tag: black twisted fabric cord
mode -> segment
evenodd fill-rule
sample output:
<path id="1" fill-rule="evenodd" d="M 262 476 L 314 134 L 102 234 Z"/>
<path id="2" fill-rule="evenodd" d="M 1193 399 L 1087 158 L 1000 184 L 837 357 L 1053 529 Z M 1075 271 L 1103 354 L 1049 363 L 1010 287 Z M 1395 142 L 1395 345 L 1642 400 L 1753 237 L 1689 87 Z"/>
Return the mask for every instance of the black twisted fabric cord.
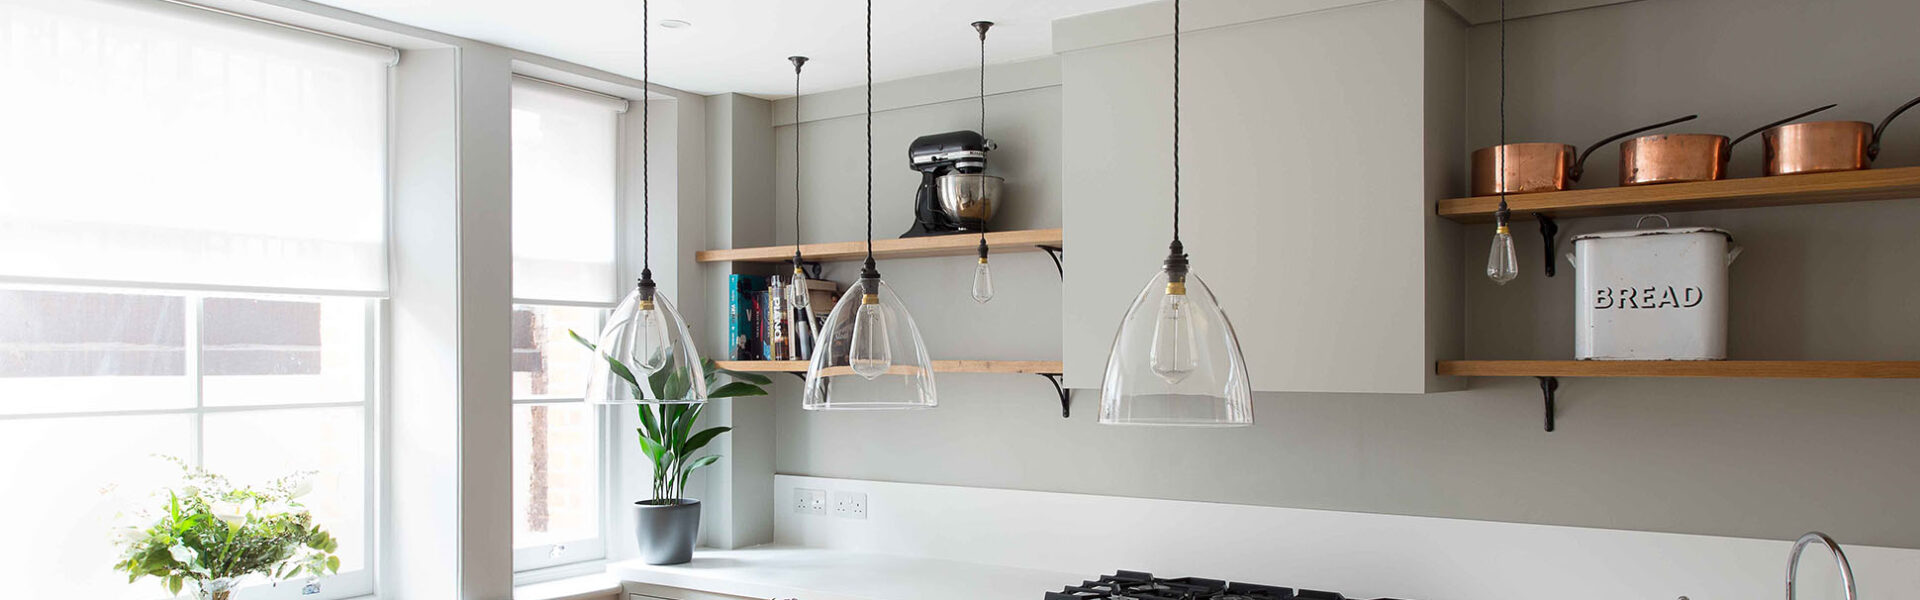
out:
<path id="1" fill-rule="evenodd" d="M 985 43 L 987 32 L 986 25 L 976 24 L 979 35 L 979 61 L 980 65 L 978 78 L 979 86 L 979 132 L 985 139 L 986 133 L 986 110 L 985 87 L 986 51 Z M 987 220 L 983 213 L 980 228 L 980 258 L 985 259 L 987 251 L 986 233 L 987 229 Z M 980 188 L 983 193 L 986 186 L 986 168 L 987 160 L 983 153 L 982 164 L 982 176 L 980 182 Z"/>
<path id="2" fill-rule="evenodd" d="M 1180 77 L 1181 69 L 1180 52 L 1181 0 L 1174 0 L 1173 67 L 1173 156 L 1174 164 L 1173 169 L 1174 185 L 1173 196 L 1174 200 L 1173 221 L 1173 243 L 1180 244 L 1180 197 L 1181 183 L 1180 158 Z"/>
<path id="3" fill-rule="evenodd" d="M 1506 110 L 1507 78 L 1507 0 L 1500 0 L 1499 71 L 1499 144 L 1495 164 L 1497 173 L 1496 180 L 1500 186 L 1500 202 L 1497 217 L 1498 225 L 1506 225 L 1508 212 L 1505 162 L 1507 153 L 1504 147 L 1507 143 Z"/>
<path id="4" fill-rule="evenodd" d="M 873 98 L 872 57 L 872 23 L 873 19 L 872 0 L 866 0 L 866 74 L 867 78 L 866 95 L 867 110 L 866 121 L 867 185 L 867 218 L 867 243 L 866 272 L 878 272 L 874 267 L 872 222 L 873 190 L 873 146 L 872 123 Z"/>
<path id="5" fill-rule="evenodd" d="M 795 115 L 794 130 L 794 167 L 795 171 L 794 190 L 795 250 L 795 265 L 796 270 L 801 268 L 801 199 L 801 148 L 800 135 L 801 125 L 800 114 L 801 70 L 807 59 L 803 57 L 791 57 L 795 68 L 794 99 L 794 111 Z"/>
<path id="6" fill-rule="evenodd" d="M 642 188 L 643 202 L 643 279 L 650 279 L 650 117 L 650 103 L 647 98 L 650 86 L 649 55 L 650 46 L 649 39 L 651 23 L 648 11 L 649 3 L 643 0 L 643 47 L 642 76 L 643 88 L 642 92 L 643 166 Z"/>

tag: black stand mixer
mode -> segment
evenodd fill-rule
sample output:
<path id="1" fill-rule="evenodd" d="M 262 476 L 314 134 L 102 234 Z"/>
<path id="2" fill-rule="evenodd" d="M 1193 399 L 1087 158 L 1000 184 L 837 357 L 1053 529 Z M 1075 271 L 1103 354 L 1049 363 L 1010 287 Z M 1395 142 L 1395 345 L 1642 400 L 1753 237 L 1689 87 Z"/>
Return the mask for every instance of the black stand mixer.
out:
<path id="1" fill-rule="evenodd" d="M 951 173 L 977 175 L 984 171 L 987 153 L 997 146 L 981 134 L 973 131 L 955 131 L 922 136 L 914 140 L 909 148 L 910 167 L 922 173 L 922 180 L 916 192 L 914 225 L 899 237 L 915 237 L 980 231 L 992 208 L 961 210 L 959 198 L 943 198 L 940 178 Z M 993 195 L 998 195 L 996 185 Z"/>

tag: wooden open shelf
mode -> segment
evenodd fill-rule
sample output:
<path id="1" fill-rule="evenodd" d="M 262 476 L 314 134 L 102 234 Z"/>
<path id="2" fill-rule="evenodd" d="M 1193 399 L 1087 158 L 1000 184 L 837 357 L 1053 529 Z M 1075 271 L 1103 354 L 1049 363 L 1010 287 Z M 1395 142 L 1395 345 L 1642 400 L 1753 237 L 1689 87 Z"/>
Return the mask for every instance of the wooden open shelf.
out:
<path id="1" fill-rule="evenodd" d="M 1508 195 L 1507 200 L 1514 219 L 1531 219 L 1536 212 L 1555 218 L 1582 217 L 1741 208 L 1920 198 L 1920 167 L 1897 168 L 1624 187 Z M 1500 200 L 1498 195 L 1441 200 L 1435 207 L 1439 216 L 1462 223 L 1491 222 Z"/>
<path id="2" fill-rule="evenodd" d="M 898 258 L 975 255 L 980 237 L 969 233 L 927 237 L 874 239 L 873 247 L 876 258 Z M 1038 251 L 1044 247 L 1061 248 L 1063 243 L 1063 229 L 1050 229 L 989 232 L 985 235 L 991 251 L 995 253 Z M 794 253 L 794 245 L 733 249 L 704 250 L 696 253 L 696 262 L 744 262 L 781 263 L 790 261 Z M 860 260 L 866 256 L 866 241 L 850 241 L 801 245 L 804 260 L 820 262 Z"/>
<path id="3" fill-rule="evenodd" d="M 1063 372 L 1063 361 L 1002 361 L 980 360 L 934 360 L 933 365 L 935 373 L 995 373 L 1018 374 L 1059 374 Z M 808 370 L 808 361 L 796 360 L 792 361 L 716 361 L 720 368 L 748 372 L 792 372 L 803 373 Z"/>
<path id="4" fill-rule="evenodd" d="M 1453 360 L 1437 362 L 1436 373 L 1440 375 L 1463 376 L 1602 377 L 1697 377 L 1720 378 L 1920 378 L 1920 361 L 1590 361 L 1568 360 Z"/>

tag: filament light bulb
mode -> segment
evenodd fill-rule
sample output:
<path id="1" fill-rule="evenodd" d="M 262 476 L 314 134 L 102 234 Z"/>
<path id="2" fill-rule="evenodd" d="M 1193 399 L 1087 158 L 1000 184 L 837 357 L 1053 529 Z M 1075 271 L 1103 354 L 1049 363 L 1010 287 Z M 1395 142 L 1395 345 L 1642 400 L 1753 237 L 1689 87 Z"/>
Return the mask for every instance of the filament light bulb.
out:
<path id="1" fill-rule="evenodd" d="M 797 267 L 793 271 L 792 278 L 786 290 L 786 299 L 790 308 L 796 309 L 806 307 L 810 304 L 810 298 L 808 282 L 801 268 Z"/>
<path id="2" fill-rule="evenodd" d="M 1503 223 L 1498 226 L 1490 248 L 1486 271 L 1488 277 L 1497 284 L 1503 285 L 1515 279 L 1518 275 L 1517 258 L 1513 239 L 1508 226 Z"/>
<path id="3" fill-rule="evenodd" d="M 1177 383 L 1183 380 L 1195 370 L 1195 343 L 1190 301 L 1187 295 L 1184 281 L 1170 281 L 1157 311 L 1152 341 L 1149 352 L 1150 369 L 1169 384 Z"/>
<path id="4" fill-rule="evenodd" d="M 665 367 L 671 352 L 670 345 L 669 325 L 666 321 L 664 312 L 658 309 L 653 300 L 641 300 L 636 316 L 635 342 L 632 360 L 633 366 L 646 374 L 652 374 Z"/>
<path id="5" fill-rule="evenodd" d="M 994 290 L 989 266 L 987 258 L 980 258 L 974 273 L 972 292 L 973 299 L 980 303 L 985 303 L 991 300 L 994 294 Z"/>
<path id="6" fill-rule="evenodd" d="M 861 304 L 855 315 L 849 349 L 849 365 L 854 372 L 868 380 L 872 380 L 886 373 L 892 364 L 887 324 L 876 293 L 869 292 L 862 295 Z"/>

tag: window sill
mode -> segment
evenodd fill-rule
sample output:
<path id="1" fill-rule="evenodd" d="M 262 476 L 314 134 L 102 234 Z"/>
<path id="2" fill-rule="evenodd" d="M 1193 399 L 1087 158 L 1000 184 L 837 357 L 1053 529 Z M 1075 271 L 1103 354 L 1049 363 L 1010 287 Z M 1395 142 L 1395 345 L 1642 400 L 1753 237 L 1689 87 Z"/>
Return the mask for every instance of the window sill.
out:
<path id="1" fill-rule="evenodd" d="M 618 598 L 622 586 L 619 580 L 604 572 L 519 586 L 514 588 L 513 600 L 609 600 Z"/>

